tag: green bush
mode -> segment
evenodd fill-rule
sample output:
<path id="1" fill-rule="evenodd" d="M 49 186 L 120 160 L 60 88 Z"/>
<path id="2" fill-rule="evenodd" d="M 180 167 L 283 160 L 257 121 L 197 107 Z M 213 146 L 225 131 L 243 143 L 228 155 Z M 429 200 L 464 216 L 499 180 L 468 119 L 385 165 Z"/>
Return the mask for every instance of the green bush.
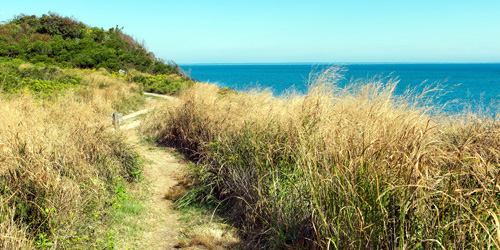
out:
<path id="1" fill-rule="evenodd" d="M 144 91 L 148 92 L 152 92 L 162 94 L 170 94 L 170 95 L 178 93 L 182 89 L 191 85 L 192 83 L 188 78 L 171 75 L 155 75 L 157 76 L 149 75 L 136 75 L 132 77 L 133 82 L 134 81 L 142 87 Z"/>
<path id="2" fill-rule="evenodd" d="M 166 64 L 160 59 L 155 58 L 154 54 L 148 51 L 140 44 L 131 37 L 125 34 L 118 27 L 107 30 L 95 27 L 90 27 L 71 18 L 63 17 L 53 13 L 39 17 L 24 15 L 18 16 L 8 23 L 0 25 L 0 57 L 18 58 L 33 63 L 55 64 L 61 67 L 96 68 L 102 67 L 112 71 L 117 71 L 121 69 L 135 69 L 145 73 L 156 74 L 178 74 L 179 68 L 175 63 Z"/>
<path id="3" fill-rule="evenodd" d="M 24 90 L 27 90 L 41 97 L 45 97 L 54 95 L 58 93 L 62 90 L 67 89 L 74 86 L 79 85 L 82 79 L 78 76 L 70 75 L 65 74 L 62 70 L 52 66 L 41 66 L 39 67 L 33 66 L 22 68 L 17 67 L 22 63 L 19 61 L 12 61 L 9 63 L 4 63 L 0 62 L 0 89 L 5 93 L 17 93 Z"/>

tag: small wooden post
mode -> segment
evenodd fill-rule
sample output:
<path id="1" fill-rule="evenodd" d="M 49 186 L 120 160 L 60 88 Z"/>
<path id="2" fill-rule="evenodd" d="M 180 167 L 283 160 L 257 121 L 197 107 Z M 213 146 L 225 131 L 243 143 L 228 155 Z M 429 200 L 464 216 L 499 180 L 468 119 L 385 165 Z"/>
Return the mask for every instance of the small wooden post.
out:
<path id="1" fill-rule="evenodd" d="M 113 125 L 114 125 L 116 130 L 119 130 L 120 126 L 120 124 L 122 121 L 123 114 L 116 112 L 112 114 L 112 119 Z"/>

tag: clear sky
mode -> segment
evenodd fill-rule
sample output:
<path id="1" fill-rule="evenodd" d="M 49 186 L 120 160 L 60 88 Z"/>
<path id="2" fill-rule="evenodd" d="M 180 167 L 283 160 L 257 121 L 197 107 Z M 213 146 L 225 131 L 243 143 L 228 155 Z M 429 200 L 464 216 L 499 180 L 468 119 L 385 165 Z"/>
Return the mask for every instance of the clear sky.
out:
<path id="1" fill-rule="evenodd" d="M 51 11 L 64 16 L 71 16 L 89 25 L 107 29 L 115 26 L 124 27 L 124 32 L 144 41 L 148 49 L 161 58 L 182 64 L 193 63 L 229 63 L 342 62 L 500 62 L 500 0 L 420 0 L 416 1 L 396 0 L 344 0 L 340 1 L 326 0 L 250 0 L 246 1 L 234 0 L 174 0 L 114 1 L 100 0 L 75 1 L 67 0 L 18 0 L 14 1 L 0 0 L 0 22 L 9 20 L 22 13 L 40 15 Z"/>

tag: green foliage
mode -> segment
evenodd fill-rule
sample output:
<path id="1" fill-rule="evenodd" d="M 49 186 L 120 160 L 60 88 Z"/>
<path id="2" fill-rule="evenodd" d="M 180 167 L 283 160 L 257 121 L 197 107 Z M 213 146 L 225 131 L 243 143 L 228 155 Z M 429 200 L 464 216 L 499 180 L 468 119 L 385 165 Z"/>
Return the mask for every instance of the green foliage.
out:
<path id="1" fill-rule="evenodd" d="M 115 156 L 119 159 L 121 164 L 123 167 L 123 171 L 122 176 L 126 177 L 129 182 L 140 181 L 143 177 L 142 172 L 143 166 L 143 162 L 139 154 L 136 152 L 128 145 L 122 140 L 115 141 L 116 145 L 114 147 L 115 151 L 114 152 Z"/>
<path id="2" fill-rule="evenodd" d="M 174 94 L 192 84 L 190 79 L 184 75 L 179 67 L 173 62 L 166 63 L 147 50 L 131 37 L 125 34 L 118 27 L 107 30 L 95 27 L 90 27 L 71 18 L 63 17 L 53 13 L 39 17 L 24 15 L 17 16 L 10 22 L 0 25 L 0 87 L 4 92 L 15 93 L 25 90 L 33 92 L 42 97 L 52 96 L 59 91 L 79 84 L 81 79 L 62 74 L 60 68 L 71 68 L 94 69 L 104 68 L 112 72 L 123 70 L 139 72 L 141 74 L 128 75 L 127 79 L 123 76 L 116 73 L 112 76 L 131 82 L 136 81 L 145 91 L 163 94 Z M 20 69 L 19 68 L 25 62 L 39 66 Z M 116 109 L 127 110 L 128 106 L 120 106 Z"/>
<path id="3" fill-rule="evenodd" d="M 0 25 L 0 57 L 18 58 L 33 63 L 55 64 L 61 67 L 96 68 L 105 68 L 112 72 L 121 69 L 135 69 L 144 73 L 157 74 L 179 74 L 179 67 L 174 63 L 165 64 L 161 59 L 156 59 L 154 54 L 148 51 L 131 37 L 125 34 L 118 27 L 107 30 L 95 27 L 90 27 L 71 18 L 63 17 L 53 13 L 41 17 L 24 15 L 18 16 L 8 23 Z"/>
<path id="4" fill-rule="evenodd" d="M 20 63 L 19 61 L 12 61 L 9 63 L 4 63 L 0 62 L 0 90 L 6 93 L 16 93 L 27 90 L 41 97 L 46 97 L 58 94 L 60 91 L 80 84 L 81 78 L 77 76 L 67 74 L 59 68 L 53 66 L 29 67 L 13 67 Z"/>
<path id="5" fill-rule="evenodd" d="M 144 91 L 148 92 L 152 92 L 162 94 L 174 94 L 178 93 L 182 89 L 192 85 L 192 82 L 184 77 L 173 75 L 165 75 L 157 75 L 156 76 L 150 75 L 137 75 L 132 77 L 133 82 L 134 81 L 142 87 Z"/>
<path id="6" fill-rule="evenodd" d="M 45 238 L 47 237 L 47 234 L 43 233 L 40 233 L 36 242 L 35 242 L 37 247 L 39 248 L 43 248 L 50 247 L 54 244 L 50 242 L 49 239 Z"/>
<path id="7" fill-rule="evenodd" d="M 11 22 L 19 26 L 22 30 L 26 30 L 30 32 L 42 34 L 47 34 L 53 36 L 59 35 L 63 37 L 64 39 L 69 38 L 73 39 L 76 38 L 82 38 L 84 31 L 87 27 L 86 25 L 71 18 L 58 16 L 58 15 L 53 13 L 49 13 L 49 15 L 44 14 L 42 17 L 38 18 L 35 16 L 20 15 Z"/>

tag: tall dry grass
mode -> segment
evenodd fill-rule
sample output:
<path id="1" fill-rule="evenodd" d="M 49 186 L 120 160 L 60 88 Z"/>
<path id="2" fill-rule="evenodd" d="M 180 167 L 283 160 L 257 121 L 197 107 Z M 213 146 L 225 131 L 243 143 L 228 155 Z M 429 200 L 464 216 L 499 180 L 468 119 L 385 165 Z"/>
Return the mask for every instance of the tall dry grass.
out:
<path id="1" fill-rule="evenodd" d="M 103 217 L 105 209 L 118 202 L 121 182 L 136 179 L 140 169 L 139 156 L 124 141 L 124 137 L 115 131 L 108 116 L 113 112 L 139 106 L 144 98 L 128 84 L 104 76 L 98 72 L 81 73 L 84 78 L 80 87 L 69 90 L 61 96 L 47 100 L 35 98 L 28 94 L 4 96 L 0 94 L 0 248 L 5 249 L 28 249 L 39 247 L 60 249 L 79 248 L 102 248 L 93 241 L 95 230 Z"/>
<path id="2" fill-rule="evenodd" d="M 230 215 L 240 226 L 248 238 L 253 238 L 258 248 L 325 249 L 451 249 L 500 248 L 500 226 L 498 221 L 499 187 L 500 123 L 495 120 L 471 116 L 458 118 L 437 115 L 421 95 L 408 93 L 404 96 L 395 96 L 393 92 L 397 82 L 374 79 L 354 83 L 344 88 L 335 87 L 339 72 L 332 67 L 313 77 L 308 94 L 277 98 L 266 92 L 243 93 L 222 91 L 214 85 L 198 83 L 180 98 L 184 101 L 176 106 L 166 106 L 150 116 L 146 124 L 146 132 L 159 142 L 177 145 L 199 160 L 198 167 L 193 171 L 200 184 L 179 200 L 179 204 L 201 201 L 222 202 Z"/>
<path id="3" fill-rule="evenodd" d="M 115 78 L 104 69 L 101 69 L 96 72 L 74 72 L 74 74 L 79 74 L 82 79 L 81 85 L 75 89 L 74 97 L 76 101 L 84 103 L 95 109 L 95 112 L 102 114 L 109 114 L 113 112 L 118 112 L 127 113 L 136 109 L 146 103 L 141 89 L 136 83 L 131 83 L 120 78 Z"/>

